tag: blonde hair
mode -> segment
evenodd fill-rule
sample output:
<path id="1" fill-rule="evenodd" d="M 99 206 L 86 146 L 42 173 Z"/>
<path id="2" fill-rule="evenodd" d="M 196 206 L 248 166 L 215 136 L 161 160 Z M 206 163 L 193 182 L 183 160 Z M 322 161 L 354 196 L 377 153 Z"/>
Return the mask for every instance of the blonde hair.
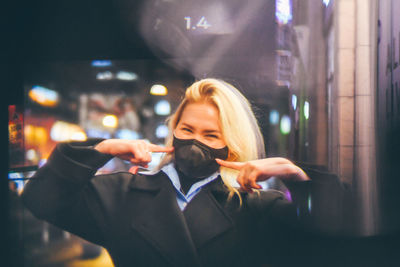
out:
<path id="1" fill-rule="evenodd" d="M 185 96 L 175 112 L 167 120 L 169 130 L 169 135 L 166 139 L 166 146 L 172 146 L 173 138 L 173 133 L 187 104 L 193 103 L 204 102 L 210 103 L 216 106 L 219 112 L 219 118 L 221 125 L 222 136 L 229 150 L 227 161 L 236 161 L 243 162 L 257 159 L 265 157 L 264 143 L 263 138 L 249 102 L 235 87 L 228 83 L 217 79 L 208 78 L 193 83 L 186 91 Z M 241 204 L 242 201 L 239 192 L 234 186 L 238 171 L 224 167 L 220 167 L 221 178 L 229 191 L 229 199 L 236 193 L 239 198 Z M 160 167 L 171 161 L 173 156 L 167 154 L 161 162 Z"/>

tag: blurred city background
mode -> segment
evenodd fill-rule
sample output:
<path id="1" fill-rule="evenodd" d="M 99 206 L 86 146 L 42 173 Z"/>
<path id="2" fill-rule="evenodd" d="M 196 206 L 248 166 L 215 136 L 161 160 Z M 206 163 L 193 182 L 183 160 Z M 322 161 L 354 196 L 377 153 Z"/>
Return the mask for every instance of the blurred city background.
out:
<path id="1" fill-rule="evenodd" d="M 394 0 L 256 0 L 245 2 L 240 0 L 202 1 L 189 0 L 105 1 L 60 1 L 56 3 L 44 0 L 29 4 L 22 10 L 23 43 L 18 46 L 24 51 L 19 60 L 19 82 L 15 89 L 22 91 L 23 99 L 8 105 L 9 154 L 9 211 L 17 253 L 23 257 L 15 260 L 25 266 L 113 266 L 105 250 L 33 217 L 23 206 L 19 198 L 26 182 L 45 162 L 57 142 L 98 137 L 104 138 L 143 139 L 162 145 L 168 133 L 165 120 L 176 109 L 186 88 L 196 80 L 207 77 L 220 78 L 235 85 L 251 102 L 264 136 L 267 155 L 287 157 L 296 162 L 334 175 L 339 182 L 352 189 L 350 202 L 339 196 L 332 196 L 323 203 L 316 203 L 310 198 L 309 209 L 318 230 L 330 234 L 358 236 L 373 236 L 398 230 L 399 217 L 396 210 L 393 186 L 397 184 L 384 155 L 395 155 L 386 149 L 399 125 L 399 102 L 400 22 L 394 10 L 400 10 L 400 4 Z M 97 172 L 102 173 L 128 170 L 131 165 L 121 160 L 113 159 Z M 155 155 L 149 167 L 157 165 L 160 159 Z M 278 186 L 279 181 L 271 181 L 270 186 Z"/>

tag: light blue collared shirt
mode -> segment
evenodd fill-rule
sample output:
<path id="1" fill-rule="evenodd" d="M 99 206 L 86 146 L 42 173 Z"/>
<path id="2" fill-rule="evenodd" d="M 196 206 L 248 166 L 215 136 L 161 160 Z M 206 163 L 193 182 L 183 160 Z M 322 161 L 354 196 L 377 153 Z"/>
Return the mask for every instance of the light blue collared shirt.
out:
<path id="1" fill-rule="evenodd" d="M 178 205 L 182 211 L 186 208 L 187 204 L 202 190 L 200 189 L 220 176 L 218 171 L 214 173 L 208 177 L 201 180 L 193 184 L 190 188 L 186 195 L 181 192 L 181 186 L 178 174 L 172 161 L 164 166 L 158 171 L 145 171 L 139 173 L 146 174 L 155 174 L 159 172 L 159 171 L 163 171 L 168 177 L 171 181 L 175 189 L 177 195 L 176 197 Z"/>
<path id="2" fill-rule="evenodd" d="M 181 186 L 178 174 L 174 166 L 174 162 L 170 162 L 162 167 L 160 170 L 150 170 L 140 171 L 141 174 L 149 175 L 153 175 L 161 171 L 162 171 L 167 175 L 174 187 L 176 192 L 176 197 L 178 205 L 182 211 L 186 208 L 187 204 L 200 192 L 202 187 L 203 187 L 214 180 L 220 175 L 219 170 L 208 177 L 201 180 L 193 184 L 190 188 L 186 195 L 181 191 Z M 258 182 L 258 184 L 263 188 L 260 190 L 271 190 L 282 193 L 289 201 L 292 201 L 290 192 L 279 179 L 275 177 L 272 177 L 266 181 Z M 239 188 L 240 186 L 236 181 L 233 186 Z"/>

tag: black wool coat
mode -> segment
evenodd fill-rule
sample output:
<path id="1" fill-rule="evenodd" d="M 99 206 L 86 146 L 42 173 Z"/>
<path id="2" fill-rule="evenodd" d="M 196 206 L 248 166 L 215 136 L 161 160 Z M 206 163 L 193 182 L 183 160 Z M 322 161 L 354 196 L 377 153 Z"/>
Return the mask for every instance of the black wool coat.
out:
<path id="1" fill-rule="evenodd" d="M 25 204 L 35 216 L 107 249 L 116 266 L 256 266 L 266 263 L 280 263 L 301 256 L 301 245 L 305 236 L 298 227 L 295 205 L 286 200 L 282 193 L 275 191 L 268 191 L 257 193 L 241 193 L 243 203 L 240 207 L 238 198 L 234 197 L 228 202 L 228 193 L 220 178 L 203 187 L 182 212 L 177 205 L 175 189 L 166 174 L 162 172 L 152 175 L 134 175 L 128 172 L 120 172 L 104 175 L 95 175 L 95 171 L 113 157 L 97 152 L 92 146 L 100 140 L 90 140 L 86 142 L 59 143 L 44 166 L 38 170 L 25 187 L 22 197 Z"/>

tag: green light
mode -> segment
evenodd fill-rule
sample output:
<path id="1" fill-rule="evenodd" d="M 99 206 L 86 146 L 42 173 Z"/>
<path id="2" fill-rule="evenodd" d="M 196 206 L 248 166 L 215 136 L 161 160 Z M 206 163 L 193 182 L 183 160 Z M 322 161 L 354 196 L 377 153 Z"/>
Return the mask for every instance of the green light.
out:
<path id="1" fill-rule="evenodd" d="M 304 110 L 303 108 L 305 120 L 306 118 L 308 121 L 309 117 L 309 102 L 307 101 L 305 101 L 304 106 Z"/>
<path id="2" fill-rule="evenodd" d="M 290 133 L 291 129 L 291 120 L 289 116 L 285 115 L 283 116 L 282 116 L 280 124 L 280 130 L 283 135 L 286 135 Z"/>

